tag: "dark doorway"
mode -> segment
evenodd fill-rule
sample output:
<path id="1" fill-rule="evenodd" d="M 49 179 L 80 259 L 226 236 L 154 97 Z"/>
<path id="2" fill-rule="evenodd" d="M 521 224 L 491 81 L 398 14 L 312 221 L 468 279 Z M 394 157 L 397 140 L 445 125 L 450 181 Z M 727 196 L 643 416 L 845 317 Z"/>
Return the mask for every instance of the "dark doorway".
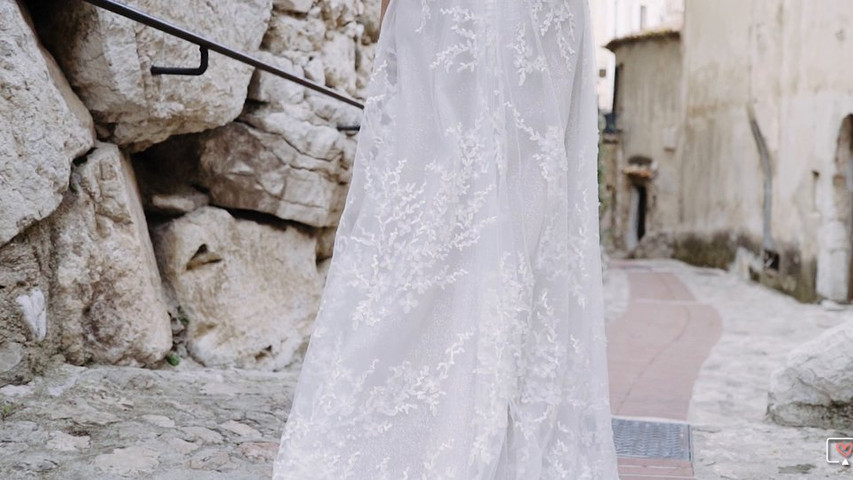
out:
<path id="1" fill-rule="evenodd" d="M 648 199 L 647 189 L 646 185 L 636 184 L 634 186 L 637 195 L 636 228 L 636 236 L 638 241 L 642 240 L 646 232 L 646 218 Z"/>

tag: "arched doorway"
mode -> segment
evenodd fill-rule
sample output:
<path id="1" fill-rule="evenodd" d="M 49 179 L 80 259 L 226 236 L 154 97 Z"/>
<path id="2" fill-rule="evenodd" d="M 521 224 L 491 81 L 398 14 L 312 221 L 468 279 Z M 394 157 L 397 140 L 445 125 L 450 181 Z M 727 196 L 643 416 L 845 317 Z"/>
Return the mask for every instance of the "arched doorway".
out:
<path id="1" fill-rule="evenodd" d="M 820 246 L 817 285 L 818 295 L 840 302 L 849 302 L 853 296 L 853 232 L 853 115 L 849 115 L 843 120 L 839 134 L 830 189 L 831 197 L 824 201 L 824 216 L 819 235 Z"/>

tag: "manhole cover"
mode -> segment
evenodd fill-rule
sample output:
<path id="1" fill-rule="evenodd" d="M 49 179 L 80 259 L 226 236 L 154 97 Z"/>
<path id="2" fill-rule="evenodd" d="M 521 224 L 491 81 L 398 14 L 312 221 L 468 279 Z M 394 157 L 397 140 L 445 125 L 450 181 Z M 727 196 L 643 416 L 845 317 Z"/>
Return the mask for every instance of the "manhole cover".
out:
<path id="1" fill-rule="evenodd" d="M 683 423 L 673 423 L 613 418 L 612 422 L 617 455 L 631 457 L 692 460 L 692 438 L 689 424 Z"/>

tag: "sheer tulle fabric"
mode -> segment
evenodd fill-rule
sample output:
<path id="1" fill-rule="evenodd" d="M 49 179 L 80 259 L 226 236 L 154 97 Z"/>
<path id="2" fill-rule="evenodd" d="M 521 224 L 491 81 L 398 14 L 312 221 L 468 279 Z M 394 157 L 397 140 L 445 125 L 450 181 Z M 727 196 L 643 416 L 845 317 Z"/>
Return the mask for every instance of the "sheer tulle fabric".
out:
<path id="1" fill-rule="evenodd" d="M 392 0 L 382 26 L 347 201 L 338 230 L 323 297 L 274 468 L 274 480 L 618 479 L 608 396 L 598 224 L 597 169 L 597 121 L 593 50 L 586 0 Z"/>

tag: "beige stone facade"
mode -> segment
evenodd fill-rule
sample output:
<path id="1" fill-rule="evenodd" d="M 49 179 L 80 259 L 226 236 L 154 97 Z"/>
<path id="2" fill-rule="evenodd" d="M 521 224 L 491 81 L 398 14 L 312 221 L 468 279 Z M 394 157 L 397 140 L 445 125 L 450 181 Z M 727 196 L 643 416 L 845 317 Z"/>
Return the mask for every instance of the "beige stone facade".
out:
<path id="1" fill-rule="evenodd" d="M 824 298 L 845 302 L 850 299 L 851 237 L 853 218 L 853 132 L 853 64 L 839 60 L 849 57 L 853 33 L 848 21 L 853 15 L 853 4 L 840 0 L 827 0 L 818 9 L 805 0 L 780 0 L 745 3 L 733 0 L 688 0 L 680 40 L 675 36 L 645 35 L 611 43 L 621 68 L 617 98 L 618 154 L 603 163 L 625 167 L 632 158 L 649 158 L 655 167 L 645 210 L 647 245 L 664 243 L 674 256 L 696 263 L 732 268 L 804 300 Z M 607 199 L 614 210 L 611 232 L 615 247 L 633 249 L 630 215 L 638 215 L 626 185 L 631 174 L 619 172 L 614 198 Z"/>

